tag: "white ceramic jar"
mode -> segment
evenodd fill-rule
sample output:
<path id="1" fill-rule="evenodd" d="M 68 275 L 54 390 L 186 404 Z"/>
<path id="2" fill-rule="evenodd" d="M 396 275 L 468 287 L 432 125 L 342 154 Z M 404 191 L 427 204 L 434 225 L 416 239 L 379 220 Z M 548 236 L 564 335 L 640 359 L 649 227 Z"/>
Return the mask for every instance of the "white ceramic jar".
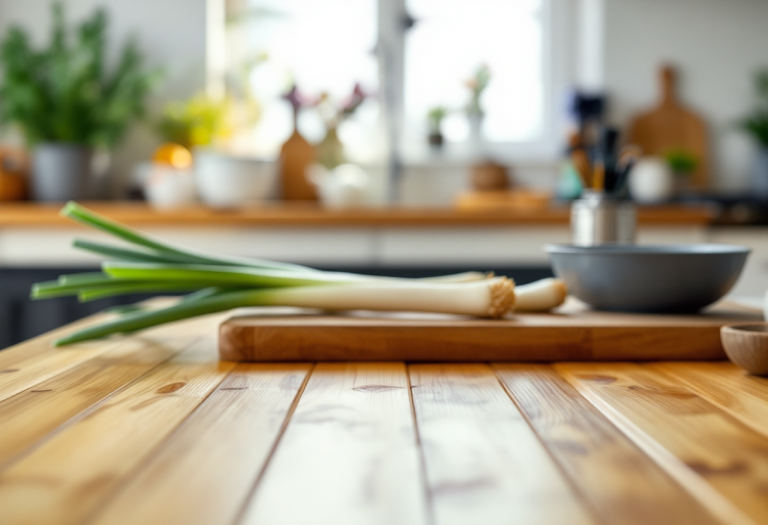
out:
<path id="1" fill-rule="evenodd" d="M 675 186 L 674 175 L 671 168 L 662 157 L 641 157 L 632 169 L 629 178 L 629 190 L 632 197 L 636 202 L 647 204 L 656 204 L 668 201 L 674 196 Z"/>
<path id="2" fill-rule="evenodd" d="M 150 162 L 146 162 L 139 166 L 140 173 L 145 197 L 151 206 L 158 209 L 173 209 L 191 205 L 197 202 L 197 191 L 193 173 L 191 169 L 178 169 L 171 166 Z"/>

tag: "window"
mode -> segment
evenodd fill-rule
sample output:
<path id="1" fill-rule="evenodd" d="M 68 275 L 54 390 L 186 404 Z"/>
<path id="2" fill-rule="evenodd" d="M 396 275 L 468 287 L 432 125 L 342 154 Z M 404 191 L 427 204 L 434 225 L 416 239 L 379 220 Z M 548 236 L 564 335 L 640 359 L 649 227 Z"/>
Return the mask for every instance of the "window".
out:
<path id="1" fill-rule="evenodd" d="M 490 142 L 524 142 L 537 139 L 542 132 L 543 112 L 543 69 L 542 0 L 408 0 L 408 11 L 417 21 L 406 37 L 404 88 L 406 129 L 426 133 L 426 114 L 432 106 L 446 106 L 450 111 L 444 126 L 444 137 L 451 142 L 467 141 L 469 134 L 469 125 L 462 110 L 467 103 L 468 89 L 464 83 L 482 63 L 487 65 L 491 73 L 491 81 L 483 97 L 483 137 Z"/>
<path id="2" fill-rule="evenodd" d="M 443 124 L 443 134 L 449 146 L 467 145 L 470 127 L 464 110 L 470 97 L 465 83 L 482 64 L 487 65 L 493 77 L 481 101 L 485 113 L 481 132 L 487 144 L 508 147 L 542 143 L 551 132 L 546 122 L 552 111 L 552 91 L 548 83 L 548 5 L 551 0 L 377 0 L 331 0 L 240 0 L 243 8 L 229 15 L 247 20 L 230 33 L 230 68 L 256 63 L 256 57 L 267 57 L 249 72 L 248 81 L 263 110 L 255 136 L 261 151 L 275 152 L 291 131 L 290 106 L 279 98 L 294 79 L 303 93 L 315 97 L 324 91 L 337 101 L 345 98 L 359 82 L 365 91 L 376 95 L 338 129 L 344 144 L 359 153 L 382 153 L 372 142 L 384 143 L 382 128 L 395 129 L 396 141 L 389 147 L 401 150 L 407 160 L 409 150 L 427 150 L 427 112 L 438 105 L 449 109 Z M 314 111 L 303 111 L 298 126 L 307 139 L 319 141 L 325 132 L 322 122 Z"/>

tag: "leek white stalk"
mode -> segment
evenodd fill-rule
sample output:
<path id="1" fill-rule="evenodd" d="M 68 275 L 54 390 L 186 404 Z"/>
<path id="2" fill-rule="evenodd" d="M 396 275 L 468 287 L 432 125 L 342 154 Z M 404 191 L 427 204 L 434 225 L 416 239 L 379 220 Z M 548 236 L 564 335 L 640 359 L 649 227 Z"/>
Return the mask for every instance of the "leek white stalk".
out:
<path id="1" fill-rule="evenodd" d="M 548 278 L 524 285 L 519 285 L 515 288 L 516 300 L 514 312 L 543 312 L 548 311 L 559 306 L 564 302 L 567 295 L 567 288 L 561 280 L 552 278 Z"/>
<path id="2" fill-rule="evenodd" d="M 274 305 L 340 310 L 410 311 L 444 313 L 496 318 L 501 317 L 513 308 L 515 301 L 514 282 L 504 277 L 496 277 L 488 279 L 462 283 L 445 283 L 403 282 L 398 281 L 355 283 L 340 285 L 315 286 L 271 289 L 263 291 L 265 300 Z"/>

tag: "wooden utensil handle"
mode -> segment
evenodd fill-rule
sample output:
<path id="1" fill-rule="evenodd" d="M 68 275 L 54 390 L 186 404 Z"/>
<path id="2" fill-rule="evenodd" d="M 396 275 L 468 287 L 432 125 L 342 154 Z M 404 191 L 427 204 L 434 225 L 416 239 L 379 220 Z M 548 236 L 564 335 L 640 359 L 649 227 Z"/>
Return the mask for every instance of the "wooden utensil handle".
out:
<path id="1" fill-rule="evenodd" d="M 672 65 L 666 65 L 662 67 L 660 76 L 662 93 L 662 103 L 666 105 L 676 103 L 676 98 L 677 76 L 676 71 Z"/>

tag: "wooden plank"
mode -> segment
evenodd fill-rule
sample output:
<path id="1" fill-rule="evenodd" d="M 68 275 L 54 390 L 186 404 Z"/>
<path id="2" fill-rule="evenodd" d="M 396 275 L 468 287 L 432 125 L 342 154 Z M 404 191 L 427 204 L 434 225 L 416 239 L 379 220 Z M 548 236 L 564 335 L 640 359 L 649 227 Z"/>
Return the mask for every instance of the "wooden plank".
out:
<path id="1" fill-rule="evenodd" d="M 394 524 L 403 525 L 428 523 L 427 509 L 405 366 L 401 363 L 353 363 L 341 364 L 323 363 L 316 366 L 293 415 L 258 485 L 241 523 L 265 525 L 325 525 Z"/>
<path id="2" fill-rule="evenodd" d="M 727 523 L 768 523 L 768 499 L 765 494 L 768 483 L 768 440 L 739 422 L 672 378 L 636 364 L 571 364 L 556 365 L 556 369 L 627 435 L 700 501 Z"/>
<path id="3" fill-rule="evenodd" d="M 220 352 L 223 359 L 239 361 L 317 361 L 380 360 L 430 362 L 503 361 L 624 360 L 704 360 L 725 359 L 718 331 L 723 324 L 753 321 L 761 318 L 758 311 L 723 304 L 701 315 L 660 315 L 599 312 L 588 309 L 581 303 L 571 301 L 552 314 L 522 314 L 499 320 L 483 320 L 451 315 L 391 313 L 359 313 L 342 316 L 272 315 L 235 317 L 224 322 L 220 329 Z"/>
<path id="4" fill-rule="evenodd" d="M 0 470 L 16 456 L 34 445 L 48 434 L 72 418 L 78 416 L 111 394 L 147 372 L 191 344 L 197 338 L 177 338 L 176 340 L 150 341 L 139 339 L 128 340 L 114 349 L 0 402 L 0 418 L 3 430 L 0 434 Z"/>
<path id="5" fill-rule="evenodd" d="M 54 347 L 47 343 L 40 342 L 48 347 L 40 352 L 37 347 L 31 347 L 31 356 L 17 360 L 10 368 L 0 370 L 0 401 L 19 393 L 89 360 L 115 349 L 127 343 L 129 339 L 123 336 L 117 336 L 112 338 L 85 342 L 62 347 Z M 164 338 L 191 335 L 199 335 L 212 332 L 225 314 L 216 314 L 161 326 L 146 330 L 137 335 L 132 336 L 133 340 L 143 341 L 147 344 L 163 344 Z M 71 324 L 63 331 L 67 333 L 73 331 Z"/>
<path id="6" fill-rule="evenodd" d="M 167 362 L 113 396 L 86 417 L 75 422 L 12 465 L 0 475 L 0 505 L 5 523 L 37 523 L 78 524 L 104 500 L 159 443 L 205 399 L 235 365 L 217 362 L 214 339 L 209 337 Z"/>
<path id="7" fill-rule="evenodd" d="M 13 346 L 0 351 L 0 374 L 5 373 L 17 363 L 43 353 L 52 353 L 55 351 L 52 342 L 64 335 L 83 328 L 103 322 L 109 318 L 108 314 L 99 313 L 82 319 L 46 333 L 19 344 Z"/>
<path id="8" fill-rule="evenodd" d="M 310 369 L 310 364 L 267 365 L 240 364 L 221 384 L 162 445 L 160 449 L 91 523 L 110 525 L 152 523 L 195 525 L 223 525 L 233 523 L 267 460 Z"/>
<path id="9" fill-rule="evenodd" d="M 669 363 L 665 364 L 653 365 L 654 370 L 672 375 L 701 397 L 732 415 L 746 425 L 768 437 L 768 378 L 753 376 L 731 363 Z"/>
<path id="10" fill-rule="evenodd" d="M 615 427 L 594 407 L 547 365 L 495 364 L 495 368 L 500 379 L 541 440 L 594 511 L 607 524 L 642 525 L 652 523 L 656 525 L 711 524 L 720 522 Z"/>
<path id="11" fill-rule="evenodd" d="M 436 525 L 458 525 L 475 523 L 487 525 L 585 524 L 593 521 L 543 446 L 504 390 L 489 366 L 480 364 L 461 365 L 411 365 L 409 369 L 417 427 L 424 457 L 426 476 Z"/>

